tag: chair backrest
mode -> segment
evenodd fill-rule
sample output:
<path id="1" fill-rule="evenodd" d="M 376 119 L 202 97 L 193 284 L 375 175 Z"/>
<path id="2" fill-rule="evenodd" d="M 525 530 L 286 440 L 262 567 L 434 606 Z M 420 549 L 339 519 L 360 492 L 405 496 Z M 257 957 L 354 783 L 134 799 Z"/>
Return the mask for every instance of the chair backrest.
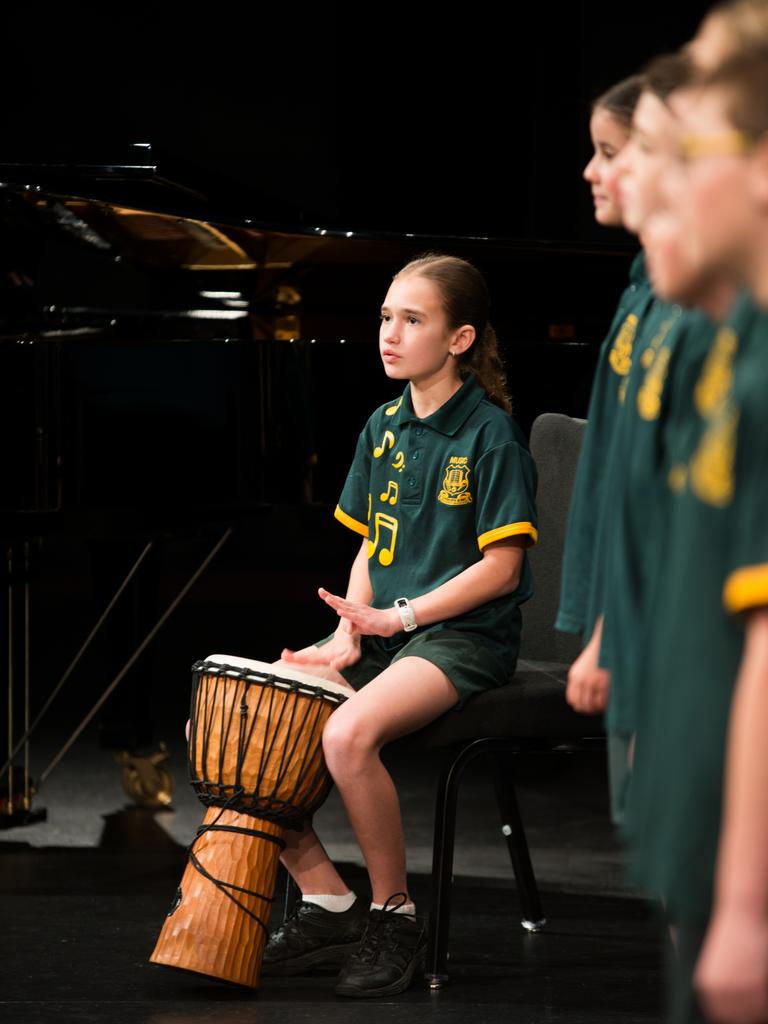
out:
<path id="1" fill-rule="evenodd" d="M 521 658 L 557 662 L 571 662 L 582 647 L 578 637 L 557 632 L 554 627 L 559 601 L 563 549 L 571 494 L 586 421 L 555 413 L 544 413 L 536 419 L 531 430 L 530 447 L 538 468 L 537 504 L 539 521 L 539 541 L 529 554 L 535 585 L 535 595 L 522 607 L 523 623 Z"/>

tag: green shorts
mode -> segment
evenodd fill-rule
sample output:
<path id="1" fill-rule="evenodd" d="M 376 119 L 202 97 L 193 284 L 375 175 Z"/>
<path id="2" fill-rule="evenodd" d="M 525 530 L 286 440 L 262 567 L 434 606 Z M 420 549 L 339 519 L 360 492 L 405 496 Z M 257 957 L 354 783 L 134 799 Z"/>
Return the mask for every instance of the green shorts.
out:
<path id="1" fill-rule="evenodd" d="M 363 637 L 361 643 L 361 659 L 339 672 L 355 690 L 359 690 L 393 663 L 409 656 L 419 657 L 434 664 L 443 671 L 457 691 L 458 699 L 455 709 L 460 709 L 470 697 L 505 684 L 511 680 L 515 667 L 515 663 L 505 664 L 487 648 L 487 642 L 479 634 L 447 629 L 420 632 L 410 639 L 396 643 L 377 637 Z M 332 640 L 332 635 L 316 643 L 318 647 Z"/>
<path id="2" fill-rule="evenodd" d="M 668 1019 L 671 1024 L 705 1024 L 705 1018 L 696 996 L 693 981 L 694 974 L 705 936 L 706 928 L 702 926 L 677 925 L 676 949 L 671 942 L 667 942 L 667 985 Z"/>
<path id="3" fill-rule="evenodd" d="M 620 829 L 624 828 L 628 791 L 631 778 L 631 771 L 629 754 L 632 740 L 630 736 L 609 731 L 607 743 L 611 818 L 613 824 Z"/>

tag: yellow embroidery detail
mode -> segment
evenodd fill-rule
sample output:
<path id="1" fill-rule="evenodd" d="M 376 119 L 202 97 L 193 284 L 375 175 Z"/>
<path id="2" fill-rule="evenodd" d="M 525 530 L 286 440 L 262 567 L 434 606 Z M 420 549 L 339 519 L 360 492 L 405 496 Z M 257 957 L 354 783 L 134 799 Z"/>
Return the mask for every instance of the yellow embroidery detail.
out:
<path id="1" fill-rule="evenodd" d="M 688 469 L 686 465 L 682 464 L 675 464 L 670 469 L 668 475 L 668 486 L 674 493 L 679 494 L 685 489 L 688 476 Z"/>
<path id="2" fill-rule="evenodd" d="M 671 329 L 679 318 L 680 314 L 679 308 L 672 317 L 663 321 L 659 330 L 641 356 L 641 366 L 647 371 L 637 396 L 637 409 L 643 419 L 650 420 L 658 418 L 661 410 L 661 400 L 667 376 L 671 351 L 664 343 Z"/>
<path id="3" fill-rule="evenodd" d="M 438 495 L 438 501 L 450 506 L 459 506 L 471 503 L 473 499 L 469 489 L 469 474 L 468 457 L 455 457 L 450 457 L 449 463 L 446 467 L 443 482 L 443 488 Z"/>
<path id="4" fill-rule="evenodd" d="M 379 497 L 381 502 L 386 503 L 388 502 L 391 505 L 395 505 L 398 498 L 399 486 L 397 482 L 388 480 L 386 492 L 382 492 Z"/>
<path id="5" fill-rule="evenodd" d="M 736 433 L 739 417 L 738 411 L 732 407 L 727 407 L 716 419 L 708 425 L 690 464 L 690 478 L 692 490 L 702 502 L 715 507 L 722 508 L 728 505 L 733 497 L 734 485 L 734 467 L 736 440 Z"/>
<path id="6" fill-rule="evenodd" d="M 616 336 L 611 350 L 609 354 L 609 365 L 619 376 L 627 376 L 631 367 L 633 346 L 639 318 L 634 314 L 629 314 L 623 323 Z"/>
<path id="7" fill-rule="evenodd" d="M 380 458 L 383 454 L 385 450 L 391 450 L 395 442 L 395 438 L 392 431 L 386 430 L 381 445 L 374 446 L 373 452 L 374 458 Z"/>
<path id="8" fill-rule="evenodd" d="M 641 387 L 638 392 L 637 399 L 637 407 L 642 419 L 651 420 L 658 418 L 661 410 L 661 398 L 666 380 L 671 353 L 669 348 L 663 347 L 656 355 Z"/>
<path id="9" fill-rule="evenodd" d="M 732 384 L 733 373 L 732 368 L 738 345 L 738 337 L 730 327 L 722 327 L 718 332 L 704 363 L 701 374 L 694 390 L 694 401 L 699 412 L 705 419 L 712 419 L 723 407 Z"/>
<path id="10" fill-rule="evenodd" d="M 392 564 L 397 539 L 398 527 L 398 520 L 389 514 L 381 512 L 376 512 L 374 518 L 374 539 L 368 541 L 368 558 L 370 559 L 378 549 L 378 560 L 381 565 L 386 567 Z M 381 533 L 389 534 L 387 545 L 385 547 Z"/>
<path id="11" fill-rule="evenodd" d="M 391 465 L 395 469 L 401 473 L 405 463 L 405 456 L 402 451 L 398 451 Z"/>
<path id="12" fill-rule="evenodd" d="M 403 399 L 401 395 L 399 400 L 393 405 L 389 407 L 385 410 L 385 416 L 393 416 L 400 408 L 402 404 Z"/>

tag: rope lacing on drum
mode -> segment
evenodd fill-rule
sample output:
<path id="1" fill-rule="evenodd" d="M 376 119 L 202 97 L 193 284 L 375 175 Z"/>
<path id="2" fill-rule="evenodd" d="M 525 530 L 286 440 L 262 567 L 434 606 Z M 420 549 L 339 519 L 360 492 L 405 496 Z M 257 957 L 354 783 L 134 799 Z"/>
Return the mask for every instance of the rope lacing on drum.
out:
<path id="1" fill-rule="evenodd" d="M 213 875 L 206 869 L 195 854 L 193 848 L 200 838 L 209 831 L 226 831 L 264 839 L 276 844 L 282 852 L 286 845 L 282 838 L 260 830 L 239 826 L 218 824 L 221 817 L 242 795 L 241 791 L 235 793 L 221 809 L 219 813 L 211 823 L 201 825 L 198 829 L 195 838 L 189 846 L 187 851 L 190 862 L 196 870 L 261 927 L 268 938 L 269 932 L 267 925 L 262 919 L 232 893 L 236 892 L 272 904 L 274 897 L 228 882 Z"/>
<path id="2" fill-rule="evenodd" d="M 331 781 L 324 768 L 319 740 L 324 723 L 323 702 L 318 700 L 277 701 L 274 686 L 255 686 L 249 676 L 249 670 L 202 662 L 193 666 L 194 682 L 190 721 L 199 723 L 190 733 L 190 782 L 202 803 L 221 806 L 241 789 L 246 757 L 258 757 L 251 771 L 252 785 L 245 790 L 245 801 L 237 812 L 279 823 L 285 828 L 299 829 L 329 792 Z M 335 696 L 319 689 L 311 695 L 296 680 L 289 683 L 276 675 L 265 675 L 264 681 L 279 683 L 281 692 L 289 691 L 301 697 Z M 233 733 L 237 734 L 233 785 L 224 781 L 224 758 Z M 237 681 L 243 688 L 238 699 L 228 702 L 218 700 L 223 676 Z M 269 735 L 256 754 L 253 744 L 254 731 L 264 719 L 269 723 Z M 216 770 L 205 780 L 197 778 L 195 767 L 200 764 Z M 214 721 L 217 727 L 218 753 L 214 759 L 210 758 Z"/>

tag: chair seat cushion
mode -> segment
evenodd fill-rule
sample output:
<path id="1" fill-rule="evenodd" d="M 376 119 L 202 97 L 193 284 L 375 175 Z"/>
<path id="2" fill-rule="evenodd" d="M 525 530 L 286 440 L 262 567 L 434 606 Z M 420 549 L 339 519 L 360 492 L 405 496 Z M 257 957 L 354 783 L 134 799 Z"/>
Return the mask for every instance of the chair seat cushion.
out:
<path id="1" fill-rule="evenodd" d="M 602 716 L 579 714 L 571 709 L 564 697 L 568 665 L 560 663 L 520 660 L 513 679 L 509 683 L 470 699 L 462 710 L 449 712 L 412 736 L 409 742 L 425 750 L 443 749 L 483 738 L 568 739 L 603 735 Z"/>

